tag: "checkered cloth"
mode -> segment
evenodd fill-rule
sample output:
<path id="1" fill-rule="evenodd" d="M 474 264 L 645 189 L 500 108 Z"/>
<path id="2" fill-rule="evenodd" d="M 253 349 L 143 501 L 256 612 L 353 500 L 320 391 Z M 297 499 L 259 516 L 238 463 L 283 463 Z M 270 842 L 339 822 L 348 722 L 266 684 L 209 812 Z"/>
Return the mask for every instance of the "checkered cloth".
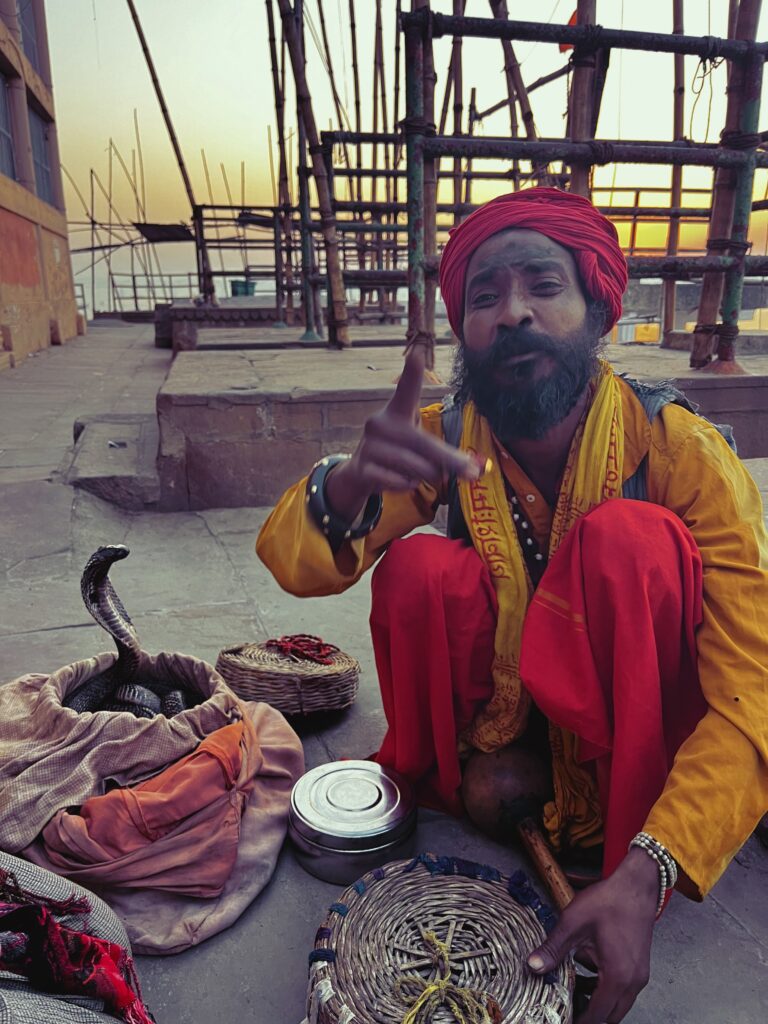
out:
<path id="1" fill-rule="evenodd" d="M 0 970 L 0 1024 L 108 1024 L 116 1019 L 105 1012 L 102 1000 L 73 996 L 54 996 L 43 993 L 33 987 L 26 978 Z M 86 890 L 50 872 L 0 851 L 0 868 L 13 874 L 21 887 L 27 893 L 62 902 L 72 895 L 87 897 L 92 911 L 87 914 L 70 914 L 56 915 L 57 920 L 63 925 L 74 930 L 86 931 L 90 934 L 121 945 L 130 955 L 131 949 L 126 931 L 119 919 L 103 901 Z"/>

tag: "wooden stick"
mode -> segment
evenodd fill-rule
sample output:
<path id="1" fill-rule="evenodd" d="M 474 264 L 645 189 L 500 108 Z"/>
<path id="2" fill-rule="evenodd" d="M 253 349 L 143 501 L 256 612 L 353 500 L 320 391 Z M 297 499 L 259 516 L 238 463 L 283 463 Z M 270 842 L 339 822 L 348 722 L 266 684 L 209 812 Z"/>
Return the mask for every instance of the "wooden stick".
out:
<path id="1" fill-rule="evenodd" d="M 549 893 L 554 904 L 558 911 L 564 910 L 574 898 L 574 891 L 556 860 L 540 829 L 532 818 L 524 818 L 517 824 L 518 832 L 525 848 Z"/>

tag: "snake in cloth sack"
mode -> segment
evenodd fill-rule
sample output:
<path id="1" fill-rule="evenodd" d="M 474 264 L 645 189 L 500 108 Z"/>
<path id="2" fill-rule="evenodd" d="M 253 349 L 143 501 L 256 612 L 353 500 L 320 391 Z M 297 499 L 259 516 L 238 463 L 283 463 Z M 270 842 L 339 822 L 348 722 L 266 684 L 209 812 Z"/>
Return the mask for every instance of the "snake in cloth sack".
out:
<path id="1" fill-rule="evenodd" d="M 127 557 L 131 551 L 124 545 L 106 545 L 98 548 L 88 559 L 81 578 L 81 593 L 86 608 L 98 624 L 110 634 L 116 646 L 118 655 L 116 662 L 105 671 L 87 681 L 64 699 L 63 705 L 79 712 L 101 710 L 130 711 L 138 717 L 152 717 L 161 711 L 168 717 L 186 709 L 188 704 L 177 684 L 169 681 L 165 684 L 153 681 L 150 687 L 137 678 L 142 657 L 140 641 L 132 621 L 109 579 L 109 571 L 114 563 Z"/>

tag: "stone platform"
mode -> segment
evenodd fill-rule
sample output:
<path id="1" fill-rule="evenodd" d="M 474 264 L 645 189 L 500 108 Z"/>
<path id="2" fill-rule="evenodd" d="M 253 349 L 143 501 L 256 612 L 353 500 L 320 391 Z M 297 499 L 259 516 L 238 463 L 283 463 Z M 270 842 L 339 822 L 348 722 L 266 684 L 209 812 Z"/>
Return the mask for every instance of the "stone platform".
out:
<path id="1" fill-rule="evenodd" d="M 160 508 L 167 510 L 270 505 L 323 454 L 353 450 L 366 418 L 386 404 L 402 366 L 402 347 L 389 345 L 336 351 L 324 347 L 307 350 L 237 350 L 182 352 L 177 356 L 158 395 Z M 751 375 L 722 377 L 706 373 L 690 374 L 687 354 L 647 345 L 610 345 L 605 352 L 617 369 L 643 379 L 656 380 L 674 378 L 707 417 L 733 425 L 742 458 L 768 457 L 768 356 L 745 354 L 740 362 Z M 441 381 L 449 381 L 454 350 L 448 344 L 436 348 L 436 370 Z M 448 388 L 446 384 L 431 384 L 423 389 L 423 404 L 440 400 Z"/>

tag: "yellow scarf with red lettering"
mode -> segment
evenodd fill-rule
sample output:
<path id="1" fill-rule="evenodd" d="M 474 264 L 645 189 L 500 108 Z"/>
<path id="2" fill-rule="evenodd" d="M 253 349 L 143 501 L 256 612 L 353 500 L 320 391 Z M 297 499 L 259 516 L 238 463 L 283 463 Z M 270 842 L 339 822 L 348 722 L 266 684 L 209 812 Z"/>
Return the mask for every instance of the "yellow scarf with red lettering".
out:
<path id="1" fill-rule="evenodd" d="M 495 655 L 492 668 L 494 694 L 462 738 L 472 746 L 485 752 L 496 750 L 520 737 L 526 728 L 531 700 L 520 680 L 519 661 L 522 626 L 533 588 L 508 504 L 504 476 L 495 459 L 491 469 L 476 481 L 459 481 L 459 494 L 462 511 L 475 547 L 489 570 L 498 598 L 499 614 L 495 637 Z M 549 547 L 550 558 L 577 519 L 604 500 L 621 496 L 624 438 L 620 383 L 608 363 L 602 361 L 591 406 L 578 428 L 570 448 L 554 515 Z M 599 808 L 589 799 L 590 808 L 584 807 L 584 791 L 592 788 L 583 770 L 575 763 L 573 737 L 559 730 L 552 736 L 555 801 L 546 814 L 547 826 L 557 842 L 560 832 L 579 804 L 583 825 L 569 831 L 570 839 L 586 838 L 599 827 Z M 490 426 L 469 401 L 464 410 L 461 449 L 486 456 L 494 450 Z"/>

